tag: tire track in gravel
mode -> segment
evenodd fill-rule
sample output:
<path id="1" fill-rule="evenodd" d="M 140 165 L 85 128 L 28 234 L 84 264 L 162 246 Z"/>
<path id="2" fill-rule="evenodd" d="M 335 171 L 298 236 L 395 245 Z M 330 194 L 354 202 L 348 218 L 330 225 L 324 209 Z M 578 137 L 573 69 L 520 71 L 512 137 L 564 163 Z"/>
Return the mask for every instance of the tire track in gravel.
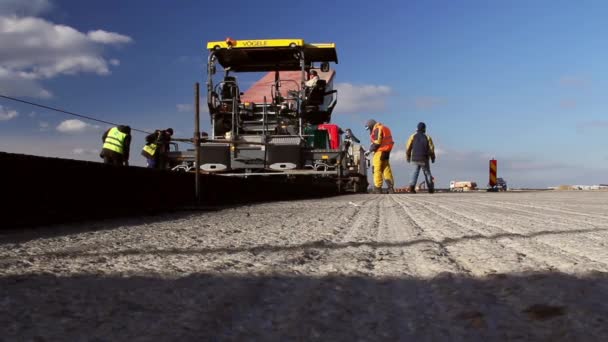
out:
<path id="1" fill-rule="evenodd" d="M 525 207 L 537 210 L 544 210 L 549 212 L 566 214 L 567 215 L 574 215 L 583 216 L 600 220 L 604 222 L 608 221 L 608 216 L 595 214 L 583 213 L 578 211 L 567 209 L 554 208 L 538 205 L 534 205 L 504 201 L 493 201 L 496 205 L 505 204 L 513 206 Z M 605 210 L 608 211 L 608 205 Z"/>
<path id="2" fill-rule="evenodd" d="M 410 198 L 410 202 L 418 206 L 417 210 L 428 213 L 425 217 L 435 221 L 436 225 L 457 234 L 444 237 L 447 247 L 453 254 L 458 256 L 458 260 L 472 270 L 475 275 L 481 276 L 491 273 L 499 273 L 546 268 L 550 266 L 541 260 L 526 257 L 518 249 L 502 243 L 502 239 L 492 238 L 502 232 L 497 232 L 484 226 L 480 226 L 462 216 L 448 215 L 440 211 L 440 205 L 418 198 L 414 199 Z M 457 217 L 464 218 L 465 220 L 456 219 Z M 489 259 L 493 263 L 488 263 Z"/>
<path id="3" fill-rule="evenodd" d="M 278 273 L 292 273 L 301 274 L 307 271 L 296 265 L 300 263 L 322 263 L 328 254 L 322 247 L 330 244 L 334 241 L 341 241 L 349 232 L 347 228 L 351 222 L 359 221 L 359 211 L 352 207 L 346 207 L 339 211 L 334 204 L 326 207 L 318 208 L 315 216 L 323 217 L 323 221 L 313 221 L 305 216 L 296 218 L 292 220 L 281 220 L 275 224 L 266 226 L 266 231 L 261 234 L 257 231 L 256 236 L 267 235 L 272 232 L 279 232 L 279 239 L 282 239 L 283 245 L 277 244 L 278 249 L 262 250 L 256 253 L 255 257 L 258 263 L 266 265 L 265 271 L 256 266 L 256 272 L 264 277 L 255 282 L 254 287 L 245 284 L 242 288 L 226 291 L 221 301 L 209 305 L 217 308 L 216 312 L 221 315 L 226 312 L 224 302 L 227 300 L 232 302 L 232 293 L 246 293 L 255 300 L 249 301 L 246 307 L 241 306 L 222 321 L 232 323 L 228 325 L 217 326 L 213 331 L 218 332 L 218 336 L 227 336 L 251 338 L 250 333 L 255 332 L 261 333 L 260 324 L 266 324 L 268 333 L 281 324 L 282 315 L 273 314 L 282 308 L 287 309 L 286 315 L 290 314 L 293 300 L 297 302 L 302 300 L 300 296 L 294 297 L 294 293 L 313 295 L 314 289 L 307 288 L 311 283 L 298 284 L 297 280 L 287 280 L 287 284 L 280 284 L 279 278 L 265 276 Z M 337 229 L 333 229 L 331 236 L 326 236 L 319 240 L 323 235 L 324 231 L 328 229 L 327 222 L 331 224 L 341 222 L 340 218 L 344 219 Z M 297 248 L 298 244 L 312 247 Z M 264 322 L 260 322 L 259 317 L 265 317 Z M 299 305 L 306 305 L 304 300 Z M 223 289 L 218 289 L 221 294 Z M 290 235 L 288 240 L 286 235 Z"/>
<path id="4" fill-rule="evenodd" d="M 474 202 L 475 204 L 509 211 L 509 216 L 505 215 L 505 220 L 514 220 L 515 216 L 525 218 L 528 226 L 535 225 L 538 227 L 551 227 L 556 231 L 555 227 L 559 226 L 564 227 L 561 232 L 573 231 L 565 239 L 563 234 L 556 234 L 537 237 L 538 240 L 544 241 L 548 244 L 555 245 L 551 242 L 555 241 L 559 248 L 569 253 L 586 257 L 593 260 L 605 260 L 600 262 L 606 263 L 608 260 L 608 251 L 604 243 L 608 240 L 608 224 L 592 224 L 586 221 L 574 220 L 564 217 L 555 218 L 555 215 L 519 209 L 507 206 L 499 207 L 491 204 Z M 580 226 L 585 225 L 592 227 L 591 229 L 572 229 L 573 226 Z M 580 246 L 585 246 L 584 250 L 580 250 Z M 518 213 L 513 216 L 513 212 Z"/>
<path id="5" fill-rule="evenodd" d="M 463 217 L 474 222 L 479 226 L 494 230 L 493 233 L 496 235 L 506 234 L 505 235 L 513 234 L 513 237 L 519 237 L 524 238 L 529 235 L 533 235 L 529 238 L 536 238 L 533 234 L 544 235 L 550 235 L 551 231 L 542 230 L 542 231 L 535 230 L 523 232 L 510 230 L 505 230 L 502 226 L 510 226 L 510 224 L 498 225 L 491 224 L 487 222 L 501 222 L 510 221 L 516 224 L 514 226 L 521 226 L 522 222 L 526 222 L 532 219 L 528 216 L 522 216 L 522 220 L 513 219 L 513 215 L 505 215 L 506 213 L 502 211 L 491 213 L 487 211 L 483 211 L 484 215 L 488 217 L 488 219 L 480 219 L 478 215 L 468 216 L 464 213 L 471 211 L 476 206 L 466 203 L 459 203 L 451 206 L 455 207 L 453 209 L 435 202 L 433 204 L 438 208 L 442 208 L 453 215 Z M 536 241 L 535 244 L 539 244 L 546 247 L 548 246 L 559 249 L 559 246 L 552 246 L 542 242 Z M 595 261 L 580 255 L 574 255 L 589 261 Z M 585 230 L 573 230 L 574 233 L 589 232 Z M 534 250 L 547 250 L 547 248 L 539 249 L 536 245 Z M 560 256 L 565 256 L 564 254 L 560 254 Z M 571 254 L 564 251 L 567 254 Z"/>
<path id="6" fill-rule="evenodd" d="M 556 231 L 560 234 L 540 234 L 534 238 L 540 242 L 561 250 L 565 253 L 601 263 L 606 264 L 608 261 L 608 252 L 605 247 L 605 242 L 608 238 L 608 227 L 605 223 L 600 226 L 563 217 L 556 218 L 555 215 L 549 215 L 538 212 L 523 210 L 507 206 L 497 206 L 492 204 L 476 202 L 471 202 L 475 205 L 485 206 L 500 210 L 495 213 L 488 213 L 488 217 L 494 217 L 494 220 L 500 222 L 514 222 L 516 226 L 522 226 L 522 222 L 525 222 L 525 226 L 532 229 L 526 233 L 538 233 L 540 228 L 540 232 L 547 232 Z M 587 225 L 593 227 L 590 229 L 572 229 L 573 226 L 577 227 L 581 225 Z M 565 228 L 561 230 L 555 229 L 555 226 L 561 226 Z M 542 229 L 546 227 L 551 227 L 552 229 Z M 586 246 L 582 250 L 580 246 Z M 520 216 L 521 220 L 515 219 Z M 513 216 L 513 212 L 518 213 Z"/>
<path id="7" fill-rule="evenodd" d="M 332 332 L 332 322 L 337 322 L 336 326 L 348 326 L 348 324 L 340 324 L 344 319 L 343 312 L 348 312 L 353 321 L 358 312 L 366 312 L 364 307 L 358 307 L 363 303 L 370 303 L 365 299 L 368 294 L 359 287 L 360 282 L 353 278 L 365 273 L 360 270 L 361 263 L 360 254 L 361 242 L 372 242 L 374 234 L 378 229 L 381 207 L 379 202 L 380 196 L 371 196 L 370 200 L 358 208 L 357 215 L 343 235 L 337 236 L 333 243 L 334 248 L 330 245 L 322 257 L 317 259 L 306 265 L 307 274 L 317 275 L 327 277 L 314 286 L 307 286 L 303 284 L 296 284 L 297 293 L 302 295 L 280 308 L 275 317 L 284 330 L 292 333 L 293 337 L 314 335 L 322 332 L 325 338 L 331 340 L 331 335 L 341 333 L 336 331 Z M 302 331 L 306 327 L 313 331 Z"/>
<path id="8" fill-rule="evenodd" d="M 130 227 L 131 236 L 138 237 L 129 239 L 138 243 L 125 242 L 123 238 L 125 232 L 113 231 L 98 232 L 93 235 L 79 233 L 84 244 L 97 246 L 97 250 L 84 249 L 61 245 L 61 239 L 50 243 L 46 239 L 32 241 L 17 248 L 0 248 L 0 255 L 3 261 L 3 274 L 10 272 L 8 263 L 20 262 L 27 254 L 32 271 L 45 271 L 58 267 L 75 272 L 87 272 L 97 264 L 102 264 L 104 273 L 112 274 L 114 268 L 124 271 L 142 271 L 180 269 L 179 264 L 195 267 L 181 267 L 183 271 L 206 272 L 234 268 L 239 259 L 254 259 L 253 262 L 264 262 L 268 255 L 274 256 L 291 253 L 288 248 L 283 252 L 281 248 L 293 242 L 296 246 L 300 243 L 314 241 L 325 234 L 327 222 L 340 222 L 335 218 L 340 218 L 341 213 L 336 213 L 331 204 L 317 209 L 318 216 L 324 218 L 326 222 L 322 222 L 320 217 L 313 222 L 302 213 L 301 205 L 307 202 L 296 202 L 292 204 L 268 204 L 264 207 L 256 206 L 195 215 L 166 224 L 149 225 L 146 223 Z M 356 209 L 348 205 L 345 209 L 347 221 L 356 215 Z M 184 262 L 184 256 L 197 262 Z M 292 225 L 284 224 L 291 221 Z"/>
<path id="9" fill-rule="evenodd" d="M 332 328 L 327 326 L 334 319 L 339 321 L 340 311 L 333 312 L 338 306 L 347 304 L 352 297 L 346 293 L 351 291 L 352 283 L 345 284 L 345 280 L 339 279 L 346 274 L 352 273 L 352 269 L 340 269 L 344 261 L 344 254 L 350 256 L 352 247 L 347 247 L 348 243 L 360 240 L 358 231 L 363 227 L 369 228 L 374 226 L 374 218 L 378 216 L 379 208 L 374 205 L 373 199 L 366 198 L 359 206 L 355 207 L 343 201 L 331 209 L 331 213 L 337 217 L 330 221 L 341 222 L 339 230 L 334 230 L 334 234 L 312 247 L 288 251 L 280 268 L 273 270 L 286 274 L 298 274 L 308 277 L 330 277 L 326 280 L 321 278 L 317 281 L 308 281 L 297 278 L 287 280 L 285 284 L 278 285 L 271 280 L 266 286 L 269 290 L 257 294 L 263 301 L 243 312 L 237 317 L 232 317 L 232 322 L 238 326 L 240 333 L 234 337 L 248 339 L 252 331 L 260 333 L 262 339 L 272 337 L 272 333 L 279 331 L 283 334 L 292 334 L 294 338 L 330 332 Z M 259 322 L 255 317 L 263 317 L 269 328 L 265 331 L 260 331 Z M 226 327 L 219 335 L 229 335 L 234 329 Z M 330 275 L 341 275 L 334 279 Z M 295 229 L 307 229 L 300 226 Z M 331 299 L 332 304 L 325 303 Z M 339 217 L 345 218 L 342 222 Z M 281 288 L 276 292 L 277 286 Z"/>
<path id="10" fill-rule="evenodd" d="M 442 303 L 441 314 L 434 313 L 430 316 L 436 323 L 435 329 L 424 333 L 424 336 L 431 336 L 438 339 L 448 339 L 455 335 L 463 336 L 480 333 L 479 340 L 497 340 L 504 339 L 504 336 L 499 336 L 499 331 L 509 331 L 502 322 L 521 322 L 521 318 L 516 314 L 531 303 L 528 298 L 520 298 L 516 293 L 520 290 L 516 288 L 501 288 L 483 287 L 470 291 L 477 295 L 468 300 L 462 297 L 460 291 L 454 291 L 452 278 L 448 275 L 445 282 L 435 282 L 439 286 L 433 287 L 433 302 Z M 474 314 L 479 323 L 483 325 L 484 329 L 465 330 L 465 326 L 458 323 L 461 318 Z M 417 198 L 413 201 L 422 202 L 429 211 L 436 211 L 436 203 Z M 460 244 L 453 248 L 461 250 L 465 250 L 467 246 Z M 445 327 L 449 327 L 449 335 L 441 335 L 441 332 L 445 332 Z M 472 265 L 478 269 L 483 266 L 483 262 Z M 424 326 L 424 322 L 416 322 L 415 326 Z M 517 330 L 522 332 L 526 325 L 522 323 L 522 329 Z M 463 334 L 455 333 L 462 328 Z M 538 269 L 531 268 L 530 271 L 538 271 Z M 514 250 L 519 249 L 514 246 L 510 246 Z M 458 219 L 454 219 L 455 223 L 458 223 Z M 461 228 L 467 226 L 460 224 Z M 507 270 L 510 272 L 519 270 Z M 535 262 L 530 266 L 534 267 Z M 424 312 L 424 308 L 419 311 Z M 500 276 L 505 274 L 496 274 Z M 484 296 L 488 298 L 483 300 Z"/>
<path id="11" fill-rule="evenodd" d="M 377 306 L 374 311 L 378 313 L 379 330 L 384 332 L 383 338 L 390 340 L 416 340 L 418 336 L 439 336 L 430 317 L 437 321 L 449 321 L 450 318 L 444 315 L 443 303 L 437 298 L 438 294 L 429 286 L 421 280 L 443 274 L 448 274 L 466 272 L 461 265 L 457 264 L 427 232 L 415 219 L 411 214 L 405 211 L 393 196 L 386 196 L 383 200 L 385 204 L 380 221 L 380 227 L 376 239 L 380 246 L 376 250 L 376 260 L 372 275 L 376 279 L 385 279 L 387 288 L 371 290 L 374 294 L 373 303 Z M 394 279 L 420 279 L 421 281 L 397 281 Z"/>
<path id="12" fill-rule="evenodd" d="M 390 211 L 383 211 L 387 224 L 382 225 L 379 241 L 388 240 L 394 242 L 407 241 L 413 244 L 388 248 L 392 251 L 406 251 L 400 259 L 389 260 L 385 265 L 379 265 L 374 276 L 378 278 L 389 275 L 401 280 L 407 275 L 398 273 L 400 266 L 405 265 L 411 277 L 416 280 L 415 282 L 399 281 L 391 281 L 387 289 L 380 293 L 381 301 L 387 303 L 391 314 L 383 328 L 390 332 L 388 340 L 419 340 L 421 335 L 431 340 L 453 340 L 455 336 L 468 336 L 474 340 L 498 340 L 496 325 L 502 320 L 491 317 L 475 318 L 485 329 L 470 329 L 469 322 L 458 317 L 477 314 L 478 310 L 484 311 L 488 309 L 477 299 L 476 305 L 461 296 L 468 291 L 459 284 L 462 277 L 474 272 L 465 268 L 466 264 L 455 267 L 454 262 L 460 262 L 459 258 L 453 257 L 448 259 L 436 257 L 426 245 L 438 245 L 434 222 L 423 220 L 414 214 L 416 210 L 420 211 L 421 207 L 404 205 L 399 201 L 400 197 L 389 198 L 394 204 Z M 382 247 L 377 250 L 382 255 Z M 411 224 L 398 224 L 405 221 Z M 380 272 L 388 268 L 389 272 Z M 441 271 L 436 266 L 443 267 Z M 472 267 L 479 267 L 476 263 Z M 477 291 L 468 289 L 473 293 Z M 508 317 L 514 319 L 518 317 Z"/>
<path id="13" fill-rule="evenodd" d="M 205 287 L 206 304 L 203 308 L 205 320 L 199 324 L 201 332 L 215 332 L 211 338 L 234 338 L 242 334 L 251 338 L 251 333 L 260 333 L 268 330 L 270 321 L 263 318 L 268 316 L 267 309 L 274 299 L 281 303 L 285 301 L 288 292 L 280 279 L 269 275 L 284 269 L 281 261 L 290 257 L 299 250 L 296 246 L 301 243 L 308 243 L 321 236 L 326 226 L 325 222 L 334 222 L 341 216 L 330 206 L 318 209 L 317 214 L 325 220 L 312 222 L 304 216 L 292 214 L 274 216 L 274 210 L 283 213 L 290 210 L 281 206 L 294 206 L 298 212 L 300 203 L 264 206 L 264 214 L 257 218 L 265 224 L 248 231 L 240 240 L 250 240 L 257 243 L 248 248 L 241 248 L 232 236 L 224 234 L 216 237 L 223 247 L 234 247 L 239 251 L 232 253 L 228 252 L 215 254 L 213 273 L 231 276 L 247 273 L 247 279 L 237 281 L 233 284 L 221 282 L 217 283 L 212 282 Z M 346 208 L 345 212 L 348 219 L 352 219 L 356 212 Z M 240 228 L 241 222 L 233 218 L 232 225 Z M 229 231 L 232 227 L 224 225 L 223 231 Z M 251 266 L 243 270 L 242 265 Z"/>
<path id="14" fill-rule="evenodd" d="M 536 260 L 543 262 L 550 265 L 550 269 L 559 269 L 564 271 L 568 271 L 583 265 L 593 270 L 597 269 L 602 270 L 607 269 L 605 262 L 596 260 L 577 253 L 573 254 L 559 246 L 535 240 L 539 237 L 534 236 L 528 237 L 531 231 L 527 231 L 508 229 L 504 229 L 510 225 L 508 224 L 495 225 L 487 222 L 508 221 L 510 220 L 515 222 L 517 226 L 521 226 L 522 221 L 518 220 L 513 220 L 507 215 L 502 215 L 500 218 L 492 219 L 491 216 L 487 219 L 480 219 L 479 213 L 472 216 L 464 214 L 476 208 L 474 205 L 468 205 L 465 203 L 454 204 L 452 208 L 446 206 L 438 203 L 425 201 L 427 205 L 442 209 L 447 212 L 456 217 L 461 217 L 468 221 L 479 229 L 485 230 L 494 235 L 506 235 L 501 239 L 502 243 L 515 249 L 521 251 L 526 258 L 530 256 Z M 554 253 L 555 249 L 561 253 Z M 510 234 L 516 235 L 509 238 Z"/>
<path id="15" fill-rule="evenodd" d="M 346 248 L 343 253 L 332 254 L 331 262 L 338 262 L 339 274 L 364 274 L 378 281 L 386 280 L 387 290 L 379 290 L 375 282 L 371 286 L 369 281 L 338 278 L 327 281 L 312 293 L 327 292 L 322 298 L 314 296 L 307 300 L 309 307 L 298 317 L 318 317 L 320 313 L 323 318 L 304 325 L 315 327 L 323 333 L 325 339 L 339 338 L 344 332 L 332 331 L 333 326 L 344 326 L 344 312 L 348 313 L 348 319 L 354 330 L 346 332 L 359 338 L 367 339 L 379 336 L 391 339 L 398 337 L 414 336 L 422 329 L 430 333 L 434 332 L 427 319 L 436 315 L 441 316 L 441 308 L 436 305 L 435 294 L 424 284 L 413 282 L 391 280 L 390 277 L 425 277 L 447 272 L 462 272 L 463 270 L 437 243 L 426 237 L 423 229 L 409 216 L 404 218 L 404 213 L 389 196 L 375 197 L 375 202 L 370 204 L 375 210 L 362 213 L 365 219 L 358 223 L 344 237 L 343 243 L 356 242 L 355 246 Z M 306 333 L 288 325 L 288 331 L 295 329 L 300 335 Z M 360 330 L 367 332 L 370 336 L 358 336 Z M 352 259 L 351 267 L 346 267 L 348 259 Z M 421 310 L 427 311 L 426 316 L 420 314 Z M 391 260 L 387 263 L 382 261 L 386 258 Z M 410 224 L 403 224 L 404 220 Z M 405 318 L 412 318 L 409 322 Z"/>
<path id="16" fill-rule="evenodd" d="M 233 247 L 237 252 L 220 252 L 195 254 L 195 260 L 186 263 L 195 264 L 191 270 L 197 272 L 211 272 L 218 274 L 249 273 L 252 279 L 237 282 L 227 287 L 224 282 L 210 282 L 202 295 L 206 302 L 201 316 L 209 319 L 200 323 L 210 331 L 226 332 L 226 337 L 239 330 L 239 324 L 251 319 L 258 330 L 260 321 L 256 321 L 251 314 L 256 312 L 255 308 L 265 308 L 264 300 L 277 296 L 271 291 L 277 287 L 273 278 L 255 276 L 270 274 L 282 268 L 277 261 L 291 256 L 299 250 L 290 248 L 290 244 L 308 243 L 314 241 L 324 233 L 327 227 L 327 222 L 333 223 L 344 217 L 348 227 L 350 222 L 358 220 L 358 209 L 351 206 L 332 205 L 331 201 L 321 202 L 324 206 L 316 209 L 316 214 L 323 218 L 326 223 L 315 221 L 312 225 L 302 212 L 302 202 L 287 204 L 274 204 L 258 207 L 261 214 L 252 215 L 266 223 L 255 227 L 245 224 L 253 218 L 231 210 L 223 212 L 195 216 L 186 222 L 190 230 L 200 234 L 201 242 L 207 243 L 211 242 L 212 247 L 228 250 Z M 144 227 L 139 227 L 139 232 L 144 231 L 144 246 L 131 246 L 134 254 L 126 254 L 124 262 L 133 261 L 135 270 L 147 268 L 151 261 L 135 252 L 141 252 L 146 255 L 152 252 L 155 246 L 164 247 L 165 251 L 174 252 L 178 255 L 189 250 L 174 240 L 165 241 L 166 235 Z M 169 253 L 160 253 L 156 250 L 157 257 L 166 261 L 162 264 L 151 265 L 151 269 L 163 272 L 170 260 L 175 258 Z M 95 237 L 111 244 L 115 235 L 106 233 Z M 274 245 L 279 249 L 255 250 L 257 246 Z M 113 253 L 122 254 L 123 249 L 104 251 L 114 259 Z M 66 251 L 62 259 L 71 262 L 72 251 Z M 243 230 L 240 238 L 231 231 L 238 228 Z M 348 233 L 347 229 L 337 233 L 339 237 Z M 89 272 L 95 272 L 94 268 L 99 266 L 89 265 Z M 144 310 L 147 303 L 139 303 Z M 242 245 L 249 240 L 255 243 Z M 52 269 L 52 265 L 46 265 L 46 269 Z M 48 264 L 58 264 L 52 260 Z M 231 325 L 225 322 L 235 322 Z M 335 210 L 337 206 L 341 211 Z M 257 251 L 253 253 L 248 250 Z"/>
<path id="17" fill-rule="evenodd" d="M 442 242 L 443 236 L 437 234 L 437 231 L 426 225 L 424 220 L 406 205 L 398 200 L 396 196 L 391 196 L 386 198 L 391 204 L 391 209 L 390 214 L 385 213 L 391 220 L 387 219 L 385 225 L 390 233 L 390 235 L 385 235 L 386 241 L 401 248 L 402 254 L 409 260 L 408 264 L 411 269 L 412 276 L 423 277 L 430 277 L 442 272 L 467 273 L 471 271 L 455 260 Z M 403 243 L 403 247 L 399 247 L 399 243 Z M 419 265 L 425 265 L 421 268 Z"/>
<path id="18" fill-rule="evenodd" d="M 502 202 L 499 204 L 484 202 L 476 202 L 472 201 L 468 203 L 498 209 L 502 212 L 505 210 L 512 212 L 522 213 L 530 217 L 529 218 L 542 223 L 546 224 L 550 223 L 554 224 L 567 225 L 562 222 L 569 222 L 576 225 L 587 225 L 593 228 L 608 228 L 608 217 L 598 222 L 591 223 L 587 220 L 573 219 L 567 216 L 556 216 L 554 212 L 547 212 L 545 213 L 540 210 L 535 211 L 518 208 L 516 207 L 520 204 L 508 202 Z M 605 238 L 605 234 L 595 233 L 601 238 Z"/>
<path id="19" fill-rule="evenodd" d="M 480 232 L 472 229 L 466 225 L 457 223 L 447 215 L 441 215 L 433 208 L 434 204 L 421 202 L 411 196 L 401 196 L 394 199 L 409 215 L 413 215 L 431 236 L 442 245 L 444 250 L 451 255 L 454 260 L 470 273 L 477 275 L 484 275 L 490 273 L 497 272 L 496 266 L 486 261 L 491 260 L 502 260 L 498 265 L 506 271 L 519 268 L 521 261 L 516 250 L 507 247 L 494 239 L 484 239 Z M 536 263 L 525 261 L 530 268 L 538 267 Z"/>

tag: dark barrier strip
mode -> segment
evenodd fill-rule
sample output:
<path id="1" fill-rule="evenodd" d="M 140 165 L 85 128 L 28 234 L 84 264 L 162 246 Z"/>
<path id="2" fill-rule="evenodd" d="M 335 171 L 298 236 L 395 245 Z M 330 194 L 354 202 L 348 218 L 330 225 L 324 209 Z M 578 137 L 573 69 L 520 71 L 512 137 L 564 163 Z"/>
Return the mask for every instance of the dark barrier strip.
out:
<path id="1" fill-rule="evenodd" d="M 0 229 L 50 224 L 131 215 L 153 214 L 195 204 L 194 174 L 149 169 L 138 167 L 118 167 L 92 162 L 14 154 L 0 152 L 0 190 L 3 198 L 1 206 Z M 201 175 L 201 205 L 233 205 L 253 202 L 296 199 L 337 195 L 334 182 L 304 177 L 297 177 L 288 180 L 284 177 L 256 177 L 244 179 L 209 175 Z"/>

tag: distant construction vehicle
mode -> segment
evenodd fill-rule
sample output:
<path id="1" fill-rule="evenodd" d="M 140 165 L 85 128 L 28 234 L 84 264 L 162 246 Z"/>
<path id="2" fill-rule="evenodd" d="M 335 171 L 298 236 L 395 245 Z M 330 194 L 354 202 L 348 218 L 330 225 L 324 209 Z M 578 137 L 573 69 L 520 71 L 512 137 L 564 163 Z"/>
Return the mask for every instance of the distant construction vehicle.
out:
<path id="1" fill-rule="evenodd" d="M 349 129 L 343 130 L 331 122 L 332 112 L 337 103 L 337 90 L 333 89 L 334 70 L 330 69 L 330 62 L 338 63 L 335 43 L 310 44 L 301 39 L 228 40 L 209 42 L 207 48 L 209 52 L 207 68 L 207 101 L 212 126 L 210 136 L 200 143 L 200 165 L 195 165 L 195 150 L 170 152 L 169 156 L 174 170 L 195 171 L 235 177 L 265 176 L 291 178 L 295 177 L 334 182 L 340 192 L 365 192 L 368 186 L 367 177 L 368 162 L 364 155 L 365 150 Z M 243 93 L 237 76 L 264 72 L 264 76 Z M 314 85 L 307 84 L 308 77 L 313 74 L 319 77 Z M 222 77 L 218 80 L 214 79 L 219 67 L 223 68 Z"/>
<path id="2" fill-rule="evenodd" d="M 450 184 L 450 191 L 455 192 L 462 192 L 466 191 L 477 190 L 477 186 L 476 182 L 470 181 L 451 181 Z"/>
<path id="3" fill-rule="evenodd" d="M 497 179 L 497 187 L 499 191 L 507 191 L 508 188 L 507 185 L 506 181 L 503 178 L 499 177 Z"/>

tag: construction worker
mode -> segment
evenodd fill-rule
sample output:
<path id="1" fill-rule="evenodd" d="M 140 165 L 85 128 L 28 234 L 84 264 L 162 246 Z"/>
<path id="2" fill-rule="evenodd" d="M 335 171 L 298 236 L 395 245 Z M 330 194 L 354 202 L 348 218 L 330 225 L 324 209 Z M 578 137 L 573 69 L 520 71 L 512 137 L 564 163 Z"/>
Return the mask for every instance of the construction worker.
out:
<path id="1" fill-rule="evenodd" d="M 308 79 L 305 83 L 305 86 L 311 88 L 315 87 L 319 78 L 317 71 L 313 70 L 311 70 L 309 76 L 309 81 Z"/>
<path id="2" fill-rule="evenodd" d="M 158 168 L 165 169 L 169 168 L 168 160 L 167 155 L 170 149 L 170 142 L 174 132 L 172 128 L 168 128 L 162 131 L 161 139 L 159 142 L 159 152 L 158 161 L 159 163 Z"/>
<path id="3" fill-rule="evenodd" d="M 426 134 L 426 126 L 424 122 L 420 122 L 417 126 L 417 131 L 409 137 L 406 146 L 406 159 L 408 163 L 413 162 L 415 167 L 410 182 L 408 191 L 414 193 L 416 184 L 421 167 L 422 168 L 429 193 L 434 193 L 434 179 L 431 173 L 429 159 L 433 164 L 435 161 L 434 145 L 431 137 Z"/>
<path id="4" fill-rule="evenodd" d="M 100 156 L 104 159 L 104 163 L 107 164 L 122 166 L 128 166 L 131 138 L 131 128 L 128 126 L 120 125 L 108 129 L 102 136 L 103 147 Z"/>
<path id="5" fill-rule="evenodd" d="M 366 122 L 365 128 L 370 131 L 371 144 L 369 150 L 366 155 L 374 151 L 373 163 L 374 193 L 382 193 L 382 189 L 383 177 L 388 187 L 388 193 L 394 193 L 394 181 L 389 161 L 391 151 L 393 147 L 394 143 L 390 129 L 382 124 L 371 119 Z"/>
<path id="6" fill-rule="evenodd" d="M 159 153 L 157 153 L 158 147 L 161 138 L 162 130 L 155 130 L 155 132 L 146 136 L 146 143 L 142 150 L 141 155 L 145 157 L 147 161 L 147 168 L 156 168 L 158 164 L 158 157 Z"/>
<path id="7" fill-rule="evenodd" d="M 141 154 L 147 159 L 147 168 L 159 168 L 161 169 L 166 168 L 166 154 L 169 150 L 168 144 L 170 141 L 173 134 L 173 128 L 169 128 L 165 130 L 155 130 L 155 132 L 146 136 L 146 143 L 143 148 Z"/>

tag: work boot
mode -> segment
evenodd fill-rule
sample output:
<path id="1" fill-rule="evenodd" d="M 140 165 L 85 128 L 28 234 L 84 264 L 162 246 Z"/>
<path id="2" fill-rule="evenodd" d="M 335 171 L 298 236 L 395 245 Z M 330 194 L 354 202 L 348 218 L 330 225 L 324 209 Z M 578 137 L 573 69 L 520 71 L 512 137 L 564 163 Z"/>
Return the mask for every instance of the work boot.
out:
<path id="1" fill-rule="evenodd" d="M 394 188 L 392 181 L 388 180 L 385 181 L 388 187 L 388 193 L 391 194 L 395 193 Z"/>
<path id="2" fill-rule="evenodd" d="M 416 193 L 415 186 L 409 186 L 408 188 L 408 192 L 416 194 L 414 193 Z"/>
<path id="3" fill-rule="evenodd" d="M 374 189 L 372 193 L 375 194 L 382 194 L 382 188 L 380 187 L 374 187 Z"/>
<path id="4" fill-rule="evenodd" d="M 435 192 L 434 189 L 434 184 L 430 184 L 428 189 L 428 193 L 431 194 Z"/>

